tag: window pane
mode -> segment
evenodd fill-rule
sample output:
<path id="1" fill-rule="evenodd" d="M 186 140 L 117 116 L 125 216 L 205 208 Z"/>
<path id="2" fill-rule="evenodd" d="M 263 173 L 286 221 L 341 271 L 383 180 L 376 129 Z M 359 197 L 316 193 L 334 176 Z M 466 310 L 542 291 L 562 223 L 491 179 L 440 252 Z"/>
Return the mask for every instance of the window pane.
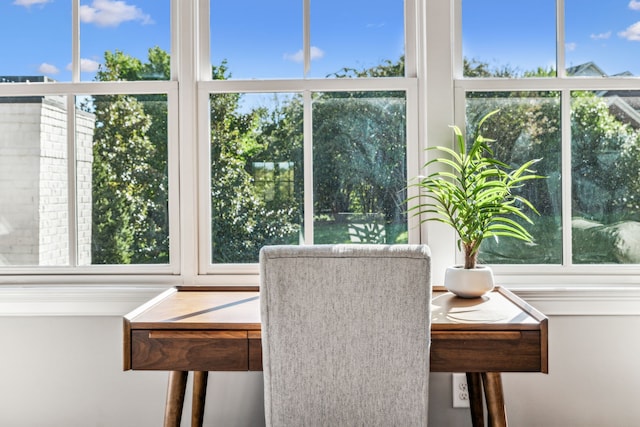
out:
<path id="1" fill-rule="evenodd" d="M 313 105 L 313 130 L 314 240 L 315 244 L 330 243 L 404 243 L 408 242 L 406 206 L 405 202 L 407 181 L 406 158 L 406 101 L 404 92 L 342 92 L 338 93 L 316 93 Z"/>
<path id="2" fill-rule="evenodd" d="M 560 109 L 559 95 L 555 92 L 520 93 L 516 96 L 511 92 L 467 93 L 467 134 L 475 129 L 479 120 L 486 114 L 493 110 L 500 109 L 499 113 L 493 116 L 483 125 L 482 136 L 496 140 L 490 146 L 498 159 L 513 167 L 517 167 L 532 159 L 542 159 L 534 166 L 537 174 L 548 177 L 544 179 L 529 181 L 520 189 L 519 194 L 529 200 L 539 212 L 539 216 L 529 210 L 525 211 L 533 221 L 533 225 L 522 223 L 535 239 L 533 245 L 513 238 L 487 239 L 482 242 L 479 258 L 480 262 L 495 264 L 561 264 L 562 258 L 561 184 L 560 178 L 561 152 Z"/>
<path id="3" fill-rule="evenodd" d="M 586 92 L 572 92 L 572 199 L 573 263 L 640 263 L 640 246 L 637 241 L 640 234 L 640 133 L 640 119 L 635 109 L 640 105 L 640 96 L 635 92 L 612 91 Z"/>
<path id="4" fill-rule="evenodd" d="M 637 54 L 637 44 L 640 39 L 640 3 L 633 1 L 610 2 L 598 0 L 565 0 L 566 61 L 567 75 L 589 76 L 640 75 L 640 60 Z"/>
<path id="5" fill-rule="evenodd" d="M 211 124 L 211 201 L 212 263 L 257 263 L 260 248 L 265 245 L 276 244 L 297 244 L 300 240 L 303 212 L 302 100 L 298 94 L 243 94 L 210 94 Z"/>
<path id="6" fill-rule="evenodd" d="M 169 262 L 167 139 L 167 96 L 163 94 L 151 95 L 97 95 L 81 102 L 83 110 L 76 115 L 78 211 L 79 236 L 79 263 L 106 264 L 156 264 Z M 91 258 L 87 254 L 87 202 L 89 182 L 91 189 Z M 92 152 L 87 145 L 92 135 Z"/>
<path id="7" fill-rule="evenodd" d="M 211 28 L 211 61 L 213 66 L 220 66 L 225 60 L 232 79 L 269 78 L 301 78 L 303 74 L 302 43 L 302 0 L 285 0 L 270 2 L 260 0 L 242 1 L 211 0 L 210 12 Z"/>
<path id="8" fill-rule="evenodd" d="M 0 266 L 63 266 L 69 264 L 69 224 L 67 124 L 66 98 L 58 96 L 30 97 L 0 97 Z"/>
<path id="9" fill-rule="evenodd" d="M 464 77 L 516 77 L 555 76 L 556 64 L 556 4 L 556 0 L 537 0 L 534 6 L 531 2 L 520 0 L 462 0 L 462 28 L 463 56 L 465 60 Z"/>
<path id="10" fill-rule="evenodd" d="M 94 80 L 101 64 L 125 54 L 141 60 L 150 57 L 149 64 L 140 67 L 134 62 L 123 63 L 118 78 L 96 78 L 100 80 L 166 80 L 170 78 L 168 56 L 161 53 L 170 53 L 170 0 L 127 0 L 123 1 L 109 0 L 82 0 L 80 5 L 81 73 L 81 80 Z"/>
<path id="11" fill-rule="evenodd" d="M 397 63 L 404 55 L 404 0 L 324 0 L 311 2 L 311 65 L 309 76 L 319 78 L 341 76 L 357 77 L 357 72 L 375 67 L 386 62 Z M 372 76 L 373 77 L 404 76 L 404 68 L 392 68 L 386 70 L 388 74 Z"/>
<path id="12" fill-rule="evenodd" d="M 25 78 L 31 81 L 43 81 L 43 76 L 59 81 L 71 81 L 71 74 L 67 67 L 71 60 L 72 51 L 71 46 L 71 1 L 45 2 L 23 1 L 1 1 L 0 6 L 0 39 L 4 41 L 0 45 L 0 82 L 17 81 L 15 77 Z M 12 77 L 5 79 L 6 75 Z"/>

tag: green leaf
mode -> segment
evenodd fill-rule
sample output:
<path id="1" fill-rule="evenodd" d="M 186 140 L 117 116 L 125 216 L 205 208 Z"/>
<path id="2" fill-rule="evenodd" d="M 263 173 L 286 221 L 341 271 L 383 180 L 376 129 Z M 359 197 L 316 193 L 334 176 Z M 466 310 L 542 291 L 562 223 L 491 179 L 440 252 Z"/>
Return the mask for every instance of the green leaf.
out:
<path id="1" fill-rule="evenodd" d="M 456 232 L 458 236 L 457 244 L 459 249 L 464 249 L 466 258 L 475 257 L 483 239 L 489 237 L 504 236 L 531 242 L 533 238 L 518 220 L 532 225 L 532 221 L 522 210 L 526 208 L 537 214 L 538 212 L 528 200 L 521 196 L 512 194 L 512 190 L 522 187 L 529 181 L 544 178 L 530 168 L 541 159 L 530 160 L 514 169 L 495 157 L 489 145 L 496 141 L 483 137 L 479 131 L 485 122 L 498 112 L 497 110 L 489 113 L 481 119 L 475 131 L 471 145 L 467 147 L 464 134 L 458 126 L 451 126 L 457 151 L 445 146 L 434 147 L 427 149 L 439 151 L 442 155 L 427 162 L 424 166 L 430 173 L 416 184 L 421 190 L 417 205 L 409 210 L 415 215 L 423 215 L 423 221 L 437 221 L 450 225 Z"/>

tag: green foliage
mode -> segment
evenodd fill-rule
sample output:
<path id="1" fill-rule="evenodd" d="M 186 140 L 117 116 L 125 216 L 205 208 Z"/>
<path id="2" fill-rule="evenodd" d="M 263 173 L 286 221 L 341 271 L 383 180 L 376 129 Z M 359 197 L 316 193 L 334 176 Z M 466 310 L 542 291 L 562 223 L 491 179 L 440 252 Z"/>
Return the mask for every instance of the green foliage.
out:
<path id="1" fill-rule="evenodd" d="M 640 220 L 640 201 L 638 197 L 640 190 L 640 133 L 613 115 L 610 108 L 604 100 L 590 92 L 573 94 L 572 103 L 572 142 L 573 204 L 574 216 L 579 216 L 587 219 L 610 223 L 623 220 Z"/>
<path id="2" fill-rule="evenodd" d="M 262 149 L 252 157 L 251 162 L 270 162 L 275 163 L 284 162 L 291 166 L 286 172 L 279 169 L 274 170 L 274 183 L 293 180 L 293 191 L 282 191 L 276 185 L 272 198 L 265 201 L 269 209 L 278 209 L 282 207 L 293 209 L 294 215 L 299 218 L 302 211 L 304 186 L 303 173 L 303 105 L 301 96 L 295 96 L 282 101 L 274 98 L 275 107 L 272 111 L 261 113 L 256 140 Z"/>
<path id="3" fill-rule="evenodd" d="M 468 148 L 462 131 L 456 126 L 452 126 L 456 139 L 457 151 L 443 146 L 429 148 L 441 152 L 444 157 L 438 157 L 426 163 L 424 168 L 442 167 L 421 179 L 418 184 L 427 200 L 413 208 L 417 214 L 426 214 L 426 220 L 436 220 L 453 227 L 458 236 L 458 247 L 465 252 L 465 268 L 474 268 L 481 242 L 487 238 L 501 236 L 516 238 L 528 242 L 532 241 L 532 236 L 516 218 L 532 223 L 529 217 L 523 212 L 523 208 L 527 207 L 537 213 L 534 207 L 526 198 L 514 194 L 513 190 L 522 186 L 527 181 L 543 177 L 533 174 L 530 169 L 538 160 L 531 160 L 514 169 L 495 158 L 488 144 L 491 140 L 484 138 L 480 133 L 483 123 L 498 111 L 494 111 L 485 116 L 479 123 L 471 144 Z"/>
<path id="4" fill-rule="evenodd" d="M 274 138 L 278 133 L 278 125 L 265 133 L 264 126 L 268 126 L 269 120 L 264 109 L 258 109 L 242 114 L 239 107 L 240 96 L 236 94 L 217 94 L 210 96 L 211 120 L 211 198 L 212 261 L 218 263 L 238 263 L 257 262 L 259 251 L 262 246 L 271 244 L 296 242 L 298 230 L 296 219 L 299 215 L 295 201 L 281 199 L 270 203 L 259 195 L 254 184 L 251 165 L 253 161 L 266 160 L 273 161 L 274 149 L 268 136 L 269 132 Z M 225 63 L 218 68 L 214 68 L 213 73 L 216 78 L 223 79 L 228 77 Z"/>
<path id="5" fill-rule="evenodd" d="M 405 196 L 403 190 L 406 185 L 406 159 L 405 110 L 404 99 L 393 103 L 394 96 L 380 98 L 339 98 L 325 94 L 314 102 L 314 200 L 316 211 L 336 215 L 342 212 L 383 213 L 388 221 L 396 220 Z"/>
<path id="6" fill-rule="evenodd" d="M 94 133 L 93 187 L 92 264 L 167 263 L 169 259 L 167 150 L 167 110 L 166 95 L 96 95 L 85 108 L 92 110 L 96 117 L 96 128 Z M 160 78 L 168 78 L 170 72 L 169 57 L 164 51 L 156 47 L 149 50 L 149 60 L 145 63 L 120 51 L 105 52 L 105 61 L 96 76 L 99 81 L 148 80 L 150 75 Z"/>
<path id="7" fill-rule="evenodd" d="M 386 60 L 381 64 L 372 67 L 367 69 L 344 68 L 333 74 L 333 77 L 342 78 L 355 78 L 378 77 L 397 77 L 404 76 L 405 70 L 405 59 L 403 54 L 398 61 L 394 63 L 390 60 Z"/>
<path id="8" fill-rule="evenodd" d="M 126 96 L 105 96 L 96 100 L 96 120 L 100 125 L 95 128 L 93 154 L 93 214 L 92 263 L 97 264 L 127 264 L 133 262 L 136 257 L 136 231 L 145 227 L 144 220 L 148 212 L 147 200 L 138 196 L 144 192 L 147 175 L 152 167 L 148 160 L 154 149 L 146 134 L 150 126 L 150 118 L 145 114 L 141 105 L 135 98 Z"/>
<path id="9" fill-rule="evenodd" d="M 274 99 L 275 108 L 255 107 L 251 112 L 240 108 L 241 94 L 228 93 L 211 96 L 211 161 L 213 262 L 255 262 L 260 246 L 273 243 L 297 243 L 300 230 L 304 184 L 302 152 L 303 107 L 301 95 Z M 400 92 L 344 92 L 314 93 L 313 114 L 314 211 L 317 223 L 316 239 L 332 241 L 349 240 L 344 212 L 382 216 L 388 243 L 406 240 L 405 192 L 406 180 L 406 149 L 404 93 Z M 93 263 L 168 263 L 167 95 L 97 96 L 93 97 L 84 108 L 96 114 L 93 175 Z M 509 189 L 511 215 L 493 215 L 500 219 L 476 241 L 484 241 L 482 252 L 492 260 L 519 263 L 522 248 L 511 241 L 536 239 L 537 245 L 527 246 L 527 259 L 542 262 L 557 262 L 561 257 L 560 224 L 560 105 L 557 91 L 517 92 L 507 91 L 467 93 L 467 134 L 473 134 L 476 123 L 483 123 L 483 158 L 496 159 L 477 182 L 483 185 L 512 176 Z M 592 92 L 572 92 L 572 205 L 575 216 L 606 225 L 619 221 L 640 221 L 640 142 L 639 132 L 620 118 L 615 106 Z M 145 62 L 119 51 L 105 52 L 105 60 L 96 77 L 99 81 L 170 79 L 170 57 L 163 49 L 153 47 Z M 542 68 L 523 72 L 508 66 L 492 67 L 480 60 L 464 60 L 465 77 L 555 77 L 555 70 Z M 367 69 L 344 69 L 332 75 L 343 79 L 404 76 L 404 57 L 395 62 L 387 61 Z M 256 162 L 291 165 L 286 169 L 274 168 L 268 192 L 253 180 L 258 173 L 253 166 Z M 530 173 L 513 165 L 527 164 L 526 158 L 539 158 L 535 167 L 549 179 L 521 182 Z M 522 234 L 529 218 L 520 214 L 532 199 L 543 217 Z M 225 62 L 211 68 L 213 79 L 228 79 L 231 75 Z M 433 190 L 444 191 L 447 182 L 454 182 L 455 168 L 448 163 L 450 177 L 432 182 Z M 476 190 L 486 203 L 502 195 L 493 182 L 485 193 Z M 485 237 L 510 235 L 518 234 L 498 245 Z M 480 218 L 467 217 L 468 226 L 477 227 Z M 457 210 L 450 215 L 452 225 L 461 217 Z M 487 113 L 500 108 L 492 120 L 485 121 Z M 456 128 L 457 144 L 461 145 L 461 132 Z M 479 247 L 472 245 L 472 251 L 477 257 Z M 435 212 L 436 199 L 429 199 Z"/>
<path id="10" fill-rule="evenodd" d="M 624 237 L 594 236 L 599 230 L 622 229 L 625 223 L 640 221 L 640 173 L 640 134 L 637 121 L 627 113 L 629 107 L 635 108 L 635 93 L 626 91 L 571 91 L 571 208 L 573 219 L 573 263 L 607 263 L 630 259 L 622 252 Z M 488 111 L 500 108 L 499 119 L 485 124 L 484 135 L 489 138 L 499 139 L 499 143 L 489 143 L 497 158 L 509 164 L 518 164 L 524 158 L 542 158 L 536 166 L 539 172 L 549 179 L 531 182 L 525 187 L 518 189 L 517 193 L 534 201 L 542 217 L 529 229 L 537 244 L 525 246 L 514 239 L 501 241 L 499 245 L 492 240 L 485 240 L 480 255 L 484 262 L 507 263 L 558 263 L 562 261 L 562 220 L 561 155 L 560 94 L 556 91 L 534 91 L 522 92 L 468 92 L 466 109 L 467 123 L 472 126 Z M 500 77 L 499 67 L 492 67 L 481 61 L 465 61 L 465 77 Z M 522 73 L 512 73 L 511 77 L 555 77 L 555 70 L 539 68 Z M 526 250 L 526 258 L 521 255 Z"/>
<path id="11" fill-rule="evenodd" d="M 387 243 L 406 238 L 406 216 L 404 207 L 406 180 L 406 112 L 404 92 L 382 91 L 332 92 L 314 93 L 313 106 L 313 145 L 314 219 L 315 241 L 328 243 L 350 241 L 347 213 L 382 215 Z M 299 207 L 297 212 L 301 212 L 304 186 L 302 164 L 303 108 L 301 95 L 286 99 L 260 121 L 257 138 L 264 150 L 253 155 L 251 161 L 291 161 L 294 165 L 294 196 L 287 199 L 278 199 L 280 206 Z M 388 61 L 371 69 L 341 71 L 336 77 L 386 77 L 404 74 L 404 57 L 395 63 Z"/>
<path id="12" fill-rule="evenodd" d="M 489 63 L 476 59 L 472 59 L 464 58 L 463 63 L 463 76 L 469 78 L 497 78 L 542 77 L 556 77 L 556 70 L 551 67 L 548 68 L 538 67 L 534 70 L 522 71 L 509 65 L 496 66 L 492 68 Z"/>

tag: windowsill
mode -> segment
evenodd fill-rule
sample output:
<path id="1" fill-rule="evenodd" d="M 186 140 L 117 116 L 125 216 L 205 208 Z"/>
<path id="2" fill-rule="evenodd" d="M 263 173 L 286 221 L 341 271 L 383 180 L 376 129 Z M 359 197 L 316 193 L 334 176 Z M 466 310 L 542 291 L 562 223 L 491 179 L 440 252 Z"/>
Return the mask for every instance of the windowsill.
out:
<path id="1" fill-rule="evenodd" d="M 572 316 L 589 315 L 593 316 L 622 315 L 640 315 L 640 287 L 632 285 L 599 285 L 584 286 L 570 285 L 546 286 L 535 287 L 530 285 L 524 286 L 515 286 L 508 286 L 513 292 L 548 316 Z"/>
<path id="2" fill-rule="evenodd" d="M 104 285 L 94 286 L 70 286 L 49 285 L 45 286 L 0 286 L 0 316 L 123 316 L 168 288 L 168 287 L 132 285 L 128 286 L 119 285 L 115 286 Z"/>
<path id="3" fill-rule="evenodd" d="M 0 316 L 123 316 L 170 287 L 154 285 L 150 286 L 138 285 L 61 286 L 57 285 L 41 286 L 17 286 L 5 285 L 0 288 Z M 640 315 L 640 286 L 582 286 L 564 285 L 539 287 L 530 285 L 523 286 L 511 285 L 508 288 L 548 316 L 589 316 Z"/>

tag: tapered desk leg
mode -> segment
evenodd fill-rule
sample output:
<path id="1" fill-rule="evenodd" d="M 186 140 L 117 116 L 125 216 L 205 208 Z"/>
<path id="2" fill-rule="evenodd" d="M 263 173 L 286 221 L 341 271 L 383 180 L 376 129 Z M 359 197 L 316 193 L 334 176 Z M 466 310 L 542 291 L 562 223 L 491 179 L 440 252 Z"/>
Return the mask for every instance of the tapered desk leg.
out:
<path id="1" fill-rule="evenodd" d="M 471 417 L 473 427 L 484 427 L 484 406 L 483 397 L 482 378 L 480 373 L 474 372 L 468 372 L 466 374 L 469 397 Z"/>
<path id="2" fill-rule="evenodd" d="M 191 427 L 202 427 L 203 423 L 204 412 L 206 397 L 206 392 L 208 376 L 208 371 L 195 371 L 194 374 L 193 393 L 192 408 Z"/>
<path id="3" fill-rule="evenodd" d="M 482 374 L 488 413 L 488 423 L 490 427 L 507 427 L 507 419 L 503 391 L 501 376 L 500 372 L 488 372 Z"/>
<path id="4" fill-rule="evenodd" d="M 165 409 L 164 423 L 164 427 L 180 427 L 187 379 L 188 372 L 184 371 L 173 371 L 169 373 L 167 397 Z"/>

